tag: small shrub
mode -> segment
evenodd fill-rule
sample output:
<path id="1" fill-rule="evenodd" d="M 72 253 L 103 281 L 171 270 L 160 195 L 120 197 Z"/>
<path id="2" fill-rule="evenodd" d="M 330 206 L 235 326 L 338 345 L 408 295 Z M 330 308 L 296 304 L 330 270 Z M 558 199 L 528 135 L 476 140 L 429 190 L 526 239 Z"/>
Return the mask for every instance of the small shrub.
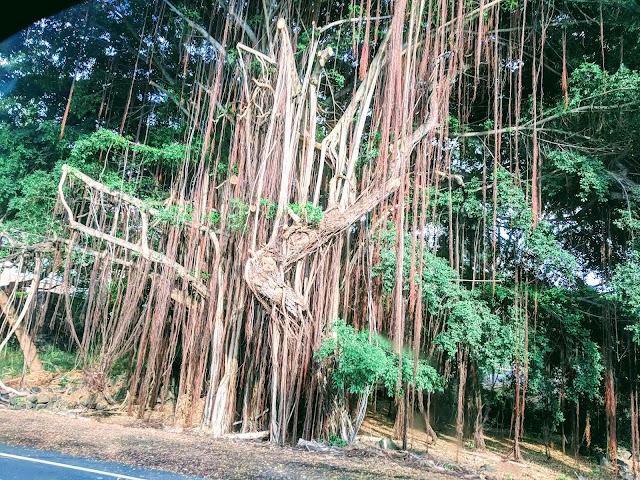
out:
<path id="1" fill-rule="evenodd" d="M 338 435 L 336 434 L 330 434 L 328 439 L 328 443 L 330 446 L 334 446 L 342 448 L 346 446 L 347 442 Z"/>
<path id="2" fill-rule="evenodd" d="M 265 207 L 265 215 L 267 220 L 272 220 L 277 212 L 277 208 L 278 204 L 275 202 L 267 198 L 260 198 L 260 203 L 259 201 L 260 206 Z"/>
<path id="3" fill-rule="evenodd" d="M 227 218 L 227 225 L 230 230 L 240 230 L 244 231 L 246 224 L 249 212 L 249 205 L 245 203 L 238 199 L 233 198 L 235 199 L 231 199 L 229 212 Z"/>
<path id="4" fill-rule="evenodd" d="M 207 220 L 213 225 L 217 225 L 220 223 L 221 217 L 220 213 L 217 211 L 211 211 L 207 216 Z"/>
<path id="5" fill-rule="evenodd" d="M 297 215 L 298 215 L 303 222 L 311 226 L 316 227 L 320 224 L 323 216 L 323 210 L 319 207 L 314 206 L 309 203 L 294 203 L 289 205 L 289 208 Z"/>

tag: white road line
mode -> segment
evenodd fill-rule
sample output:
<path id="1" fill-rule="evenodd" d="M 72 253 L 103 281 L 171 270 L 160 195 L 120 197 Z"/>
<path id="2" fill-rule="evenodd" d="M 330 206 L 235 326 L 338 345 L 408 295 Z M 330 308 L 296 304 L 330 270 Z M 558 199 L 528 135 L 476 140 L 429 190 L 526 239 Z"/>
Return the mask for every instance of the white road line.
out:
<path id="1" fill-rule="evenodd" d="M 77 466 L 54 462 L 26 457 L 4 453 L 0 452 L 0 457 L 12 458 L 13 459 L 27 461 L 60 467 L 70 469 L 93 473 L 104 475 L 120 479 L 127 480 L 145 480 L 138 477 L 133 477 L 125 475 L 118 474 L 87 468 Z"/>

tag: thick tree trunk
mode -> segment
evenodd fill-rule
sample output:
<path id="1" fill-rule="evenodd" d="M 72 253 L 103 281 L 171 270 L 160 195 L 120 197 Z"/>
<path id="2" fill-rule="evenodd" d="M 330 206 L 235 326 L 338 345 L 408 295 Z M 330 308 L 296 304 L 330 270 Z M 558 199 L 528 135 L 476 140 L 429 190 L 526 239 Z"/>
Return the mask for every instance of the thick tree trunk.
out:
<path id="1" fill-rule="evenodd" d="M 604 350 L 603 348 L 605 370 L 604 375 L 606 424 L 607 428 L 607 454 L 613 465 L 616 476 L 618 467 L 617 460 L 617 426 L 616 415 L 617 405 L 615 390 L 615 380 L 612 354 L 613 350 L 612 325 L 611 311 L 608 304 L 605 304 L 603 313 L 604 331 Z"/>
<path id="2" fill-rule="evenodd" d="M 464 404 L 467 374 L 467 368 L 469 348 L 466 346 L 463 348 L 459 346 L 458 357 L 459 380 L 458 389 L 457 416 L 456 419 L 456 436 L 458 449 L 460 449 L 462 445 L 464 430 Z"/>
<path id="3" fill-rule="evenodd" d="M 394 427 L 394 437 L 398 439 L 404 440 L 405 423 L 406 415 L 405 411 L 407 408 L 404 393 L 402 395 L 398 394 L 394 402 L 396 406 L 395 418 Z"/>
<path id="4" fill-rule="evenodd" d="M 550 436 L 549 420 L 547 416 L 546 415 L 543 421 L 543 437 L 545 449 L 545 454 L 547 458 L 547 459 L 551 459 Z"/>
<path id="5" fill-rule="evenodd" d="M 609 459 L 615 464 L 617 460 L 617 445 L 616 412 L 616 404 L 614 380 L 613 368 L 609 365 L 607 365 L 604 378 L 605 388 L 605 407 L 607 422 L 607 447 Z"/>
<path id="6" fill-rule="evenodd" d="M 485 449 L 484 430 L 484 424 L 485 420 L 484 415 L 484 406 L 482 396 L 482 382 L 476 362 L 472 362 L 471 367 L 472 375 L 475 387 L 474 390 L 474 403 L 475 413 L 474 430 L 473 434 L 475 449 Z"/>
<path id="7" fill-rule="evenodd" d="M 244 278 L 252 290 L 269 311 L 274 307 L 283 314 L 285 309 L 289 315 L 299 320 L 308 309 L 304 297 L 285 281 L 285 271 L 297 262 L 315 252 L 337 235 L 344 231 L 395 191 L 400 185 L 401 179 L 397 177 L 386 182 L 383 186 L 371 190 L 362 195 L 356 202 L 343 211 L 337 207 L 325 213 L 318 228 L 295 224 L 291 226 L 282 228 L 280 234 L 274 237 L 272 241 L 260 250 L 253 252 L 245 267 Z"/>
<path id="8" fill-rule="evenodd" d="M 566 453 L 566 442 L 567 442 L 565 430 L 565 426 L 566 420 L 561 421 L 561 445 L 563 457 Z M 560 405 L 560 409 L 564 418 L 565 406 L 565 397 L 564 392 L 561 392 L 559 401 Z"/>
<path id="9" fill-rule="evenodd" d="M 8 322 L 10 327 L 14 332 L 24 356 L 26 365 L 31 373 L 37 372 L 43 370 L 43 366 L 39 358 L 35 344 L 33 340 L 27 331 L 21 323 L 19 316 L 10 302 L 9 298 L 4 291 L 0 288 L 0 308 Z"/>
<path id="10" fill-rule="evenodd" d="M 573 416 L 572 414 L 572 446 L 574 458 L 577 463 L 578 457 L 580 440 L 579 431 L 579 420 L 580 418 L 579 401 L 580 400 L 576 401 L 576 406 L 575 411 Z"/>

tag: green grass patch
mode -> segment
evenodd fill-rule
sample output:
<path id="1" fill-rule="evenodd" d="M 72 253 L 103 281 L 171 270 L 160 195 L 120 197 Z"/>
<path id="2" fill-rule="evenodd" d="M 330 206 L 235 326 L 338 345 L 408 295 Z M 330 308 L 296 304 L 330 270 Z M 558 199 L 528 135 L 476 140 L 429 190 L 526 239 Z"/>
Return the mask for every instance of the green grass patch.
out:
<path id="1" fill-rule="evenodd" d="M 0 354 L 0 379 L 5 379 L 15 377 L 22 375 L 24 364 L 24 357 L 22 352 L 19 348 L 8 345 Z"/>
<path id="2" fill-rule="evenodd" d="M 39 353 L 44 369 L 50 372 L 65 372 L 77 368 L 77 358 L 75 354 L 57 348 L 51 345 L 46 345 Z"/>
<path id="3" fill-rule="evenodd" d="M 76 355 L 57 348 L 51 345 L 47 345 L 39 351 L 39 356 L 45 370 L 51 372 L 65 372 L 77 368 L 77 362 Z M 24 357 L 22 352 L 18 346 L 10 343 L 0 354 L 0 378 L 9 378 L 21 376 L 23 372 L 24 362 Z"/>

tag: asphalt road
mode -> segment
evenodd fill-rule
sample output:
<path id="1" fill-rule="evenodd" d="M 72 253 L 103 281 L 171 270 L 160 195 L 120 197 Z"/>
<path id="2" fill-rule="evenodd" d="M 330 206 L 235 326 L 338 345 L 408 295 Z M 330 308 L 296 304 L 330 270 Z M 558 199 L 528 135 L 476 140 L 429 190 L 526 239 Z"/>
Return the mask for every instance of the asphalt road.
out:
<path id="1" fill-rule="evenodd" d="M 196 480 L 196 477 L 187 477 L 164 471 L 134 467 L 129 465 L 71 456 L 52 451 L 23 447 L 12 446 L 0 443 L 0 480 L 120 480 Z"/>

